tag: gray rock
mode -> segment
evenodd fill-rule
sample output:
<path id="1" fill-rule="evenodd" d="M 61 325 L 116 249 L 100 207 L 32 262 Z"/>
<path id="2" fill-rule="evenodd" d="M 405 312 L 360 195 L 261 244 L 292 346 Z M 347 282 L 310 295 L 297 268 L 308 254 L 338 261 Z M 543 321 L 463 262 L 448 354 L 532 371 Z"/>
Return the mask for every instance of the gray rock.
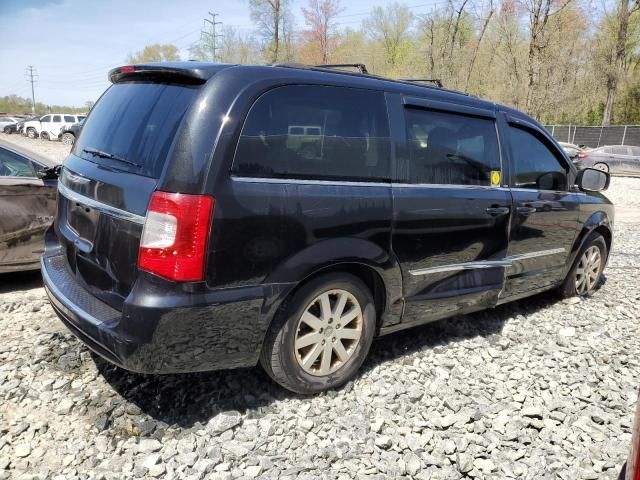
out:
<path id="1" fill-rule="evenodd" d="M 147 453 L 159 451 L 162 447 L 162 444 L 158 440 L 151 438 L 144 438 L 146 439 L 141 439 L 138 445 L 138 451 L 142 453 Z"/>
<path id="2" fill-rule="evenodd" d="M 375 437 L 375 445 L 383 449 L 387 449 L 392 446 L 392 441 L 390 437 L 386 435 L 380 435 Z"/>
<path id="3" fill-rule="evenodd" d="M 456 467 L 459 472 L 464 474 L 469 473 L 473 469 L 474 465 L 474 460 L 471 455 L 458 453 L 456 456 Z"/>
<path id="4" fill-rule="evenodd" d="M 19 458 L 23 458 L 28 456 L 31 452 L 31 445 L 23 443 L 24 444 L 18 444 L 14 449 L 14 455 Z"/>
<path id="5" fill-rule="evenodd" d="M 233 411 L 221 413 L 208 422 L 207 426 L 207 431 L 213 435 L 220 434 L 237 426 L 242 422 L 242 418 L 239 412 Z"/>

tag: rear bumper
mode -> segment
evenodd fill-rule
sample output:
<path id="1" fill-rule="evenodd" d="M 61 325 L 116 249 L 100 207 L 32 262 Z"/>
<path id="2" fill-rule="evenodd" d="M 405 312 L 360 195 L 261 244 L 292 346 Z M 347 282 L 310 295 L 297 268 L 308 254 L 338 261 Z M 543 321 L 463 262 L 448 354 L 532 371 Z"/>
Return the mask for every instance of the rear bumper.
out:
<path id="1" fill-rule="evenodd" d="M 141 373 L 180 373 L 252 366 L 257 363 L 262 343 L 273 309 L 264 305 L 274 304 L 265 293 L 274 290 L 264 286 L 194 292 L 184 292 L 181 285 L 167 282 L 147 274 L 141 274 L 120 312 L 95 297 L 74 275 L 68 267 L 65 255 L 45 255 L 40 262 L 44 285 L 54 310 L 69 330 L 92 350 L 110 362 L 128 370 Z"/>

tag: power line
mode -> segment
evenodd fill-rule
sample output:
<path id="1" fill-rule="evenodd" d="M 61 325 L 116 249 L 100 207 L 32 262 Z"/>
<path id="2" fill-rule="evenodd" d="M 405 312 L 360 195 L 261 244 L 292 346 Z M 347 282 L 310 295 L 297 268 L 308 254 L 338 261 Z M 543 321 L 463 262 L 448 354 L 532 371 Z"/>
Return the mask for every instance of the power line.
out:
<path id="1" fill-rule="evenodd" d="M 36 114 L 35 113 L 35 96 L 34 89 L 35 77 L 38 77 L 37 72 L 32 64 L 26 67 L 26 72 L 27 80 L 31 83 L 32 103 L 32 113 Z"/>

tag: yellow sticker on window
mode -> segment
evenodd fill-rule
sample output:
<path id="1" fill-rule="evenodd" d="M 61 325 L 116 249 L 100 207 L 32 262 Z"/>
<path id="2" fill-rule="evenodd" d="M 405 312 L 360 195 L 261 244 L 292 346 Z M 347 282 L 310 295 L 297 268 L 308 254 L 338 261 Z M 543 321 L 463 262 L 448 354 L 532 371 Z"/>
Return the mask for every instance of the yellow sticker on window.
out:
<path id="1" fill-rule="evenodd" d="M 494 186 L 500 186 L 501 180 L 501 176 L 500 171 L 492 171 L 491 174 L 491 185 Z"/>

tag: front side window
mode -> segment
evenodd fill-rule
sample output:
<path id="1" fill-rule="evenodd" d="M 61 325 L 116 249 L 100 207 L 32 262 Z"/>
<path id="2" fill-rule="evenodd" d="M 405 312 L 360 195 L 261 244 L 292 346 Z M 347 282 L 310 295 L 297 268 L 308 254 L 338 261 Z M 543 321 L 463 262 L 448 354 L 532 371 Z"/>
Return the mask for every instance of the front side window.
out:
<path id="1" fill-rule="evenodd" d="M 0 176 L 5 177 L 35 177 L 35 170 L 30 160 L 3 149 L 0 149 Z"/>
<path id="2" fill-rule="evenodd" d="M 454 113 L 437 112 L 409 107 L 406 112 L 407 135 L 410 153 L 409 175 L 411 183 L 491 186 L 491 171 L 500 169 L 498 142 L 494 121 L 490 119 L 477 118 Z"/>
<path id="3" fill-rule="evenodd" d="M 41 118 L 41 122 L 50 122 L 51 120 L 51 115 L 47 115 Z"/>
<path id="4" fill-rule="evenodd" d="M 338 87 L 312 86 L 288 86 L 274 89 L 261 96 L 252 107 L 242 129 L 235 156 L 233 171 L 237 175 L 255 177 L 362 180 L 384 181 L 389 178 L 390 141 L 384 96 L 381 92 Z"/>
<path id="5" fill-rule="evenodd" d="M 513 168 L 513 187 L 540 190 L 567 190 L 567 170 L 553 152 L 538 138 L 528 131 L 511 125 L 509 129 Z"/>

